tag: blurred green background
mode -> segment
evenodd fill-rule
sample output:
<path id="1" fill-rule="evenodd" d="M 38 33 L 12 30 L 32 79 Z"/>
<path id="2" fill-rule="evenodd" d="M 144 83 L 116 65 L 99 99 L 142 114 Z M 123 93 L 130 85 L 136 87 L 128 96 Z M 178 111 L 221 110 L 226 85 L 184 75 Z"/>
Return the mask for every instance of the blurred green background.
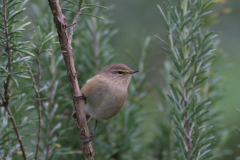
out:
<path id="1" fill-rule="evenodd" d="M 222 63 L 225 67 L 219 72 L 223 77 L 224 81 L 224 96 L 222 100 L 218 102 L 218 106 L 222 111 L 223 117 L 223 122 L 227 128 L 232 131 L 232 136 L 227 146 L 234 151 L 233 155 L 225 158 L 232 159 L 237 156 L 240 156 L 240 149 L 237 147 L 240 142 L 240 134 L 236 131 L 235 127 L 240 127 L 240 114 L 236 111 L 236 107 L 240 109 L 240 99 L 239 97 L 240 85 L 239 81 L 240 77 L 240 56 L 239 52 L 240 48 L 239 42 L 240 42 L 240 0 L 219 0 L 220 4 L 214 7 L 214 13 L 212 13 L 217 15 L 216 22 L 212 25 L 211 30 L 218 34 L 221 41 L 219 47 L 222 49 L 226 56 L 223 58 Z M 110 5 L 114 5 L 112 12 L 112 17 L 115 21 L 114 28 L 118 28 L 119 32 L 114 37 L 110 43 L 118 50 L 118 60 L 121 62 L 127 62 L 127 57 L 124 51 L 126 50 L 130 50 L 136 53 L 138 52 L 137 47 L 138 42 L 142 40 L 143 35 L 151 35 L 149 36 L 159 35 L 164 38 L 165 34 L 164 22 L 156 5 L 161 5 L 163 1 L 155 0 L 136 0 L 132 1 L 124 0 L 119 1 L 115 0 L 106 0 L 106 6 Z M 150 63 L 152 68 L 157 68 L 164 58 L 161 54 L 162 50 L 158 49 L 153 51 L 158 53 L 158 56 Z M 159 40 L 155 40 L 156 43 L 160 44 Z M 131 66 L 131 62 L 126 63 Z"/>

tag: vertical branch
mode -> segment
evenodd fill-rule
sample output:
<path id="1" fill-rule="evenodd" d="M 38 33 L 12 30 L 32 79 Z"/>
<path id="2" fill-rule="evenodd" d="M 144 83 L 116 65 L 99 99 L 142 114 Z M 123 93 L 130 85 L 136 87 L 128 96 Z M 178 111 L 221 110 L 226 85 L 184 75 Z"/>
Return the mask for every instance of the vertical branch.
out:
<path id="1" fill-rule="evenodd" d="M 216 50 L 212 44 L 215 37 L 212 33 L 201 34 L 201 19 L 210 13 L 208 6 L 214 4 L 210 1 L 194 1 L 194 3 L 190 0 L 183 0 L 179 1 L 175 0 L 174 6 L 170 3 L 165 5 L 166 15 L 160 6 L 159 8 L 166 22 L 168 33 L 168 44 L 169 48 L 165 50 L 170 54 L 174 67 L 170 72 L 173 78 L 176 80 L 177 84 L 171 85 L 171 88 L 169 98 L 173 103 L 174 111 L 171 116 L 176 126 L 174 132 L 174 133 L 179 140 L 179 146 L 175 153 L 176 158 L 191 160 L 192 158 L 202 160 L 210 157 L 209 149 L 212 144 L 210 140 L 214 137 L 209 136 L 212 128 L 206 122 L 207 120 L 205 116 L 210 102 L 209 97 L 202 101 L 199 93 L 196 92 L 203 86 L 199 85 L 208 77 L 204 74 L 210 64 L 210 62 L 213 57 L 213 52 Z M 194 127 L 196 126 L 203 126 L 201 127 Z"/>
<path id="2" fill-rule="evenodd" d="M 8 55 L 8 73 L 12 73 L 12 60 L 11 56 L 12 52 L 11 54 L 9 39 L 10 41 L 9 34 L 9 33 L 7 21 L 6 5 L 4 4 L 6 4 L 5 0 L 3 0 L 3 16 L 4 22 L 5 32 L 6 44 L 6 48 L 5 48 Z M 8 88 L 9 88 L 10 78 L 8 75 L 6 82 L 4 83 L 5 93 L 4 91 L 5 96 L 6 100 L 7 103 L 9 104 L 10 99 L 10 93 L 8 92 L 10 92 Z M 9 95 L 9 96 L 6 96 L 7 95 Z"/>
<path id="3" fill-rule="evenodd" d="M 26 160 L 27 160 L 27 158 L 24 146 L 22 139 L 22 138 L 18 129 L 18 127 L 15 120 L 13 115 L 11 111 L 8 106 L 9 105 L 5 106 L 5 108 L 7 111 L 8 115 L 10 118 L 12 122 L 13 126 L 14 129 L 17 135 L 20 146 L 22 153 L 23 159 Z"/>
<path id="4" fill-rule="evenodd" d="M 53 118 L 53 103 L 55 95 L 54 88 L 53 84 L 51 87 L 50 96 L 50 102 L 48 106 L 48 109 L 50 109 L 49 114 L 49 120 L 47 130 L 47 142 L 49 142 L 51 138 L 52 134 L 51 127 L 52 120 Z M 44 159 L 49 160 L 50 156 L 50 144 L 47 144 L 46 151 L 46 158 Z M 53 74 L 55 74 L 54 72 Z"/>
<path id="5" fill-rule="evenodd" d="M 185 115 L 185 122 L 187 123 L 186 127 L 187 139 L 187 147 L 188 151 L 192 148 L 192 144 L 191 139 L 190 130 L 188 121 L 189 119 L 188 110 Z M 183 11 L 183 15 L 186 15 L 188 6 L 188 0 L 184 0 L 181 2 L 181 6 Z M 183 88 L 183 93 L 185 93 L 185 99 L 184 106 L 185 108 L 188 107 L 188 90 L 187 86 Z M 183 51 L 186 59 L 188 56 L 187 46 L 185 46 L 187 45 L 183 46 Z M 186 33 L 186 25 L 183 30 L 182 37 L 184 39 L 186 39 L 187 34 Z M 192 155 L 190 153 L 188 159 L 191 159 Z"/>
<path id="6" fill-rule="evenodd" d="M 186 124 L 187 123 L 186 127 L 187 139 L 187 145 L 189 151 L 192 147 L 192 145 L 190 131 L 188 120 L 189 120 L 188 112 L 186 112 L 185 119 Z M 184 106 L 187 107 L 188 107 L 188 90 L 186 86 L 185 89 L 185 101 Z M 189 156 L 189 159 L 191 159 L 191 153 Z"/>
<path id="7" fill-rule="evenodd" d="M 41 78 L 42 80 L 41 75 L 41 68 L 39 59 L 40 53 L 38 53 L 37 57 L 38 71 L 38 88 L 40 91 L 41 83 Z"/>
<path id="8" fill-rule="evenodd" d="M 5 108 L 10 118 L 13 125 L 13 127 L 15 131 L 18 138 L 18 139 L 22 153 L 23 159 L 26 160 L 27 160 L 27 158 L 23 142 L 17 125 L 13 115 L 9 107 L 10 99 L 11 98 L 9 85 L 10 83 L 10 77 L 9 75 L 4 83 L 4 100 L 3 105 Z M 2 1 L 3 5 L 3 15 L 5 31 L 6 44 L 6 48 L 5 48 L 8 55 L 8 73 L 11 74 L 12 72 L 12 59 L 11 57 L 12 55 L 10 47 L 10 42 L 8 26 L 7 21 L 6 1 L 7 0 L 4 0 Z"/>
<path id="9" fill-rule="evenodd" d="M 0 90 L 0 96 L 3 101 L 4 101 L 4 98 Z M 4 105 L 3 104 L 3 103 L 0 99 L 0 106 Z"/>
<path id="10" fill-rule="evenodd" d="M 39 118 L 39 123 L 38 138 L 37 146 L 35 156 L 35 160 L 39 159 L 38 158 L 38 152 L 40 147 L 41 141 L 41 129 L 42 123 L 41 125 L 42 117 L 42 109 L 40 97 L 40 93 L 38 92 L 40 92 L 41 84 L 41 68 L 39 60 L 40 52 L 37 56 L 38 70 L 38 89 L 36 85 L 34 87 L 35 89 L 36 94 L 36 98 L 38 102 L 38 106 Z M 32 74 L 31 73 L 32 81 L 34 78 Z M 35 79 L 34 82 L 36 84 Z M 30 68 L 29 70 L 31 71 Z"/>
<path id="11" fill-rule="evenodd" d="M 86 143 L 83 141 L 90 138 L 89 130 L 88 128 L 84 110 L 84 101 L 81 97 L 83 96 L 80 90 L 75 67 L 73 56 L 71 43 L 71 39 L 68 38 L 67 30 L 67 26 L 66 19 L 62 12 L 61 8 L 59 4 L 59 0 L 48 0 L 53 16 L 54 22 L 57 29 L 59 40 L 61 47 L 61 51 L 64 58 L 65 64 L 67 70 L 67 74 L 69 79 L 72 95 L 77 117 L 77 123 L 79 127 L 79 135 L 82 141 L 82 148 L 84 155 L 85 159 L 92 160 L 94 159 L 94 150 L 92 146 L 92 142 Z M 73 33 L 72 29 L 70 36 L 71 37 Z"/>
<path id="12" fill-rule="evenodd" d="M 40 91 L 41 75 L 41 70 L 40 65 L 37 67 L 39 67 L 39 71 L 38 78 L 39 83 L 38 87 L 37 87 L 35 79 L 31 69 L 28 63 L 26 61 L 25 64 L 28 68 L 28 71 L 30 75 L 36 95 L 36 99 L 38 102 L 39 118 L 39 122 L 38 139 L 37 146 L 35 156 L 35 160 L 39 159 L 38 158 L 38 152 L 40 147 L 41 141 L 41 130 L 42 124 L 41 126 L 42 114 L 42 106 L 40 98 Z M 24 57 L 20 52 L 19 54 L 22 59 Z M 38 63 L 39 63 L 39 56 L 37 59 Z"/>
<path id="13" fill-rule="evenodd" d="M 169 147 L 170 147 L 169 150 L 170 150 L 169 153 L 170 160 L 174 160 L 173 152 L 174 148 L 174 143 L 173 145 L 174 141 L 173 143 L 173 136 L 172 131 L 171 129 L 169 140 L 169 144 L 170 142 Z"/>
<path id="14" fill-rule="evenodd" d="M 185 16 L 187 12 L 188 6 L 188 0 L 182 0 L 181 5 L 183 11 L 183 15 Z M 182 34 L 181 32 L 182 39 L 186 39 L 187 35 L 187 30 L 185 25 L 183 28 Z M 187 47 L 188 49 L 187 45 L 184 45 L 183 47 L 183 51 L 186 59 L 188 56 L 188 52 Z"/>

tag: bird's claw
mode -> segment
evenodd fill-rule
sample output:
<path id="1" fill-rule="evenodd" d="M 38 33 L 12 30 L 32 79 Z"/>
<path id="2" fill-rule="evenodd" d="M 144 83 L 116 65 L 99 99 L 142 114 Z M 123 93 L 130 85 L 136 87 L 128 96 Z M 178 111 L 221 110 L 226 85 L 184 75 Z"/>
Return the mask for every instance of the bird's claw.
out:
<path id="1" fill-rule="evenodd" d="M 82 92 L 82 95 L 78 97 L 81 99 L 85 100 L 86 102 L 86 98 L 84 94 Z"/>
<path id="2" fill-rule="evenodd" d="M 95 135 L 90 135 L 90 138 L 87 140 L 86 140 L 82 142 L 87 143 L 91 141 L 92 141 Z"/>
<path id="3" fill-rule="evenodd" d="M 93 129 L 93 133 L 94 134 L 90 135 L 90 139 L 83 141 L 83 142 L 87 143 L 93 140 L 93 138 L 94 138 L 97 125 L 97 119 L 95 122 L 94 131 Z"/>

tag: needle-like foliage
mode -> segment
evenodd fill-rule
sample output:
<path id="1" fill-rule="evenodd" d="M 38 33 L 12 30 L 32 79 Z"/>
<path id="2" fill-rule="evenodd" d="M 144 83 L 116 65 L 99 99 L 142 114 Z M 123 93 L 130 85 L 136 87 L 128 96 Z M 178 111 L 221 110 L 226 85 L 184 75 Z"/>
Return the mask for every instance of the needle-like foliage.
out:
<path id="1" fill-rule="evenodd" d="M 0 57 L 1 58 L 0 65 L 0 93 L 1 97 L 0 102 L 1 107 L 0 124 L 0 156 L 9 158 L 14 157 L 15 159 L 20 156 L 26 159 L 32 153 L 26 152 L 26 147 L 23 141 L 27 135 L 28 136 L 32 135 L 26 132 L 26 126 L 29 126 L 35 121 L 23 114 L 26 113 L 30 110 L 34 108 L 28 101 L 29 95 L 27 92 L 31 92 L 31 87 L 33 87 L 25 82 L 31 82 L 30 77 L 28 71 L 29 67 L 26 66 L 25 63 L 30 62 L 33 55 L 30 51 L 29 41 L 26 41 L 25 34 L 25 27 L 30 24 L 23 15 L 25 8 L 23 8 L 27 0 L 22 1 L 12 0 L 2 0 L 0 6 L 0 50 L 1 48 Z M 15 154 L 20 152 L 22 154 Z"/>
<path id="2" fill-rule="evenodd" d="M 212 32 L 202 31 L 201 27 L 204 19 L 207 16 L 212 12 L 209 10 L 214 4 L 210 1 L 199 0 L 197 1 L 187 0 L 177 1 L 167 3 L 164 3 L 163 8 L 158 6 L 166 25 L 167 37 L 166 35 L 167 42 L 158 37 L 166 46 L 162 48 L 169 54 L 172 63 L 172 67 L 165 67 L 170 73 L 173 79 L 170 83 L 169 93 L 168 97 L 171 103 L 171 110 L 169 115 L 174 123 L 174 126 L 170 125 L 167 130 L 169 137 L 167 142 L 173 143 L 167 146 L 170 150 L 168 152 L 169 158 L 181 160 L 186 159 L 195 159 L 199 160 L 204 159 L 209 159 L 212 155 L 214 137 L 212 133 L 214 128 L 213 123 L 215 116 L 211 116 L 207 113 L 212 110 L 208 107 L 212 105 L 211 95 L 209 96 L 210 91 L 208 87 L 204 87 L 202 83 L 206 84 L 207 76 L 211 76 L 209 68 L 217 50 L 214 44 L 216 36 Z M 170 104 L 163 101 L 164 108 L 168 108 Z M 164 90 L 159 89 L 160 95 L 164 95 Z M 172 136 L 171 132 L 173 132 L 174 138 Z M 166 97 L 162 98 L 166 101 Z"/>
<path id="3" fill-rule="evenodd" d="M 161 85 L 148 83 L 159 76 L 156 71 L 153 76 L 148 62 L 153 53 L 152 38 L 146 36 L 139 46 L 139 53 L 124 52 L 123 48 L 119 54 L 110 42 L 118 31 L 113 27 L 114 22 L 111 17 L 112 6 L 105 7 L 103 1 L 93 0 L 67 0 L 58 2 L 66 19 L 66 33 L 71 33 L 69 37 L 72 44 L 72 52 L 79 82 L 80 89 L 86 81 L 106 66 L 113 63 L 125 63 L 122 58 L 127 57 L 130 64 L 126 64 L 133 69 L 140 70 L 133 77 L 129 86 L 127 100 L 118 115 L 106 121 L 99 121 L 92 145 L 95 151 L 95 159 L 104 160 L 138 159 L 143 160 L 187 160 L 219 160 L 222 156 L 231 153 L 223 147 L 229 137 L 228 131 L 222 129 L 220 111 L 215 107 L 222 94 L 221 78 L 216 74 L 219 67 L 218 60 L 222 55 L 217 48 L 218 41 L 216 35 L 204 28 L 208 26 L 208 22 L 212 20 L 210 15 L 213 4 L 210 0 L 170 0 L 162 6 L 158 6 L 166 25 L 166 41 L 159 38 L 164 44 L 163 49 L 169 54 L 161 67 Z M 59 44 L 51 10 L 47 1 L 9 0 L 1 0 L 0 5 L 0 131 L 0 159 L 22 159 L 49 160 L 84 159 L 82 144 L 77 131 L 76 120 L 72 119 L 71 115 L 74 109 L 73 98 L 69 84 L 68 76 Z M 148 123 L 151 116 L 156 116 L 156 124 Z M 93 119 L 87 124 L 91 132 L 94 126 Z M 134 37 L 120 33 L 130 39 Z M 78 14 L 79 20 L 74 20 Z M 157 104 L 157 109 L 151 104 Z M 28 31 L 29 26 L 33 28 Z M 115 57 L 120 57 L 121 61 Z"/>

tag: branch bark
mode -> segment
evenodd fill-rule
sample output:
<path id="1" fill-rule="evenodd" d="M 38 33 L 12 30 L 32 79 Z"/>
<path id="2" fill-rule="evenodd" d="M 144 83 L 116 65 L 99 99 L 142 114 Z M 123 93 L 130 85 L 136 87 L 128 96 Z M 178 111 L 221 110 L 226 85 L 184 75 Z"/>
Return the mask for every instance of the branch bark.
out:
<path id="1" fill-rule="evenodd" d="M 69 39 L 68 37 L 68 39 L 70 44 L 71 44 L 74 31 L 75 30 L 75 26 L 80 16 L 81 12 L 81 8 L 80 8 L 75 17 L 70 27 Z"/>
<path id="2" fill-rule="evenodd" d="M 79 87 L 74 61 L 72 51 L 71 40 L 69 40 L 67 30 L 67 26 L 66 19 L 62 12 L 62 10 L 59 4 L 59 0 L 48 0 L 50 7 L 52 11 L 54 22 L 57 29 L 59 40 L 61 47 L 61 51 L 64 58 L 65 64 L 66 67 L 69 80 L 75 108 L 76 112 L 77 123 L 80 129 L 79 130 L 79 135 L 81 139 L 82 148 L 84 156 L 85 159 L 89 160 L 93 160 L 94 158 L 94 150 L 92 146 L 92 142 L 85 143 L 84 141 L 89 139 L 90 137 L 89 130 L 87 124 L 87 122 L 85 116 L 84 107 L 85 103 L 83 99 L 81 98 L 82 94 Z M 70 26 L 74 28 L 74 25 Z M 71 29 L 73 33 L 74 29 Z M 78 19 L 77 17 L 76 20 Z"/>

